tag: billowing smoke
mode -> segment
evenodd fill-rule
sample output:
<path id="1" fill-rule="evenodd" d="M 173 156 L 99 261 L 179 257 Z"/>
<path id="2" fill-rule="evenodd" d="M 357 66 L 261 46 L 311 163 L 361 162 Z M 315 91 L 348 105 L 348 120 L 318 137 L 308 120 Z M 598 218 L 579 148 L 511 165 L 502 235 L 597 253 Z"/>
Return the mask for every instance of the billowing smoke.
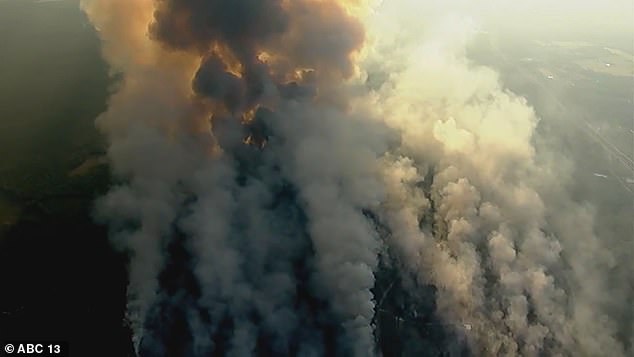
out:
<path id="1" fill-rule="evenodd" d="M 113 243 L 130 254 L 128 315 L 138 355 L 232 355 L 367 356 L 379 354 L 386 341 L 381 310 L 414 321 L 398 329 L 406 355 L 454 354 L 495 355 L 626 355 L 631 345 L 617 331 L 626 303 L 610 298 L 605 280 L 618 263 L 593 232 L 592 211 L 568 198 L 560 180 L 565 171 L 545 161 L 532 142 L 538 119 L 525 100 L 505 90 L 492 70 L 471 66 L 462 51 L 470 30 L 460 18 L 437 26 L 410 26 L 392 11 L 408 1 L 379 5 L 358 1 L 316 0 L 82 0 L 82 5 L 102 37 L 104 56 L 120 79 L 98 124 L 110 139 L 109 156 L 119 181 L 98 203 L 99 217 L 110 225 Z M 426 338 L 428 331 L 442 331 L 444 338 Z"/>

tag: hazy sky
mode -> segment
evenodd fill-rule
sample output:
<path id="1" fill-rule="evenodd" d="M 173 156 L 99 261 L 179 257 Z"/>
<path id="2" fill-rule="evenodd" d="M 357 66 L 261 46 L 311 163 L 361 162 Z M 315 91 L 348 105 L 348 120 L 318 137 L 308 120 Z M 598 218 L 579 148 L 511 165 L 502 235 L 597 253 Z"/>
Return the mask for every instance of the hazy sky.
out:
<path id="1" fill-rule="evenodd" d="M 538 0 L 527 2 L 517 2 L 494 0 L 496 10 L 492 11 L 492 17 L 487 20 L 494 24 L 500 24 L 510 29 L 517 29 L 523 31 L 534 31 L 574 32 L 585 33 L 589 31 L 596 32 L 617 32 L 632 33 L 634 24 L 634 2 L 630 0 L 610 0 L 606 1 L 586 0 L 570 0 L 554 1 Z"/>
<path id="2" fill-rule="evenodd" d="M 427 1 L 410 0 L 406 12 L 403 8 L 403 1 L 399 2 L 399 12 L 418 18 L 428 13 L 435 17 L 439 13 L 465 15 L 471 17 L 485 29 L 490 30 L 497 28 L 501 30 L 526 33 L 569 33 L 606 32 L 610 33 L 619 32 L 630 34 L 634 32 L 634 2 L 630 0 L 565 0 L 553 1 L 541 0 L 525 1 L 491 0 L 469 1 L 463 0 Z M 382 0 L 383 5 L 388 6 L 393 1 L 387 0 Z"/>

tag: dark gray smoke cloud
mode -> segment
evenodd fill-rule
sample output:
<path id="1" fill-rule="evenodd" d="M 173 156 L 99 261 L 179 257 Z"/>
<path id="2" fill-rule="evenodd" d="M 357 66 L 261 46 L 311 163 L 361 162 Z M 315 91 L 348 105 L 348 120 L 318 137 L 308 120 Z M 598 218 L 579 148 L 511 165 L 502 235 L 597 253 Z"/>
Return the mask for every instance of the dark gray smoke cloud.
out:
<path id="1" fill-rule="evenodd" d="M 115 168 L 130 181 L 103 198 L 100 212 L 112 223 L 114 239 L 131 252 L 130 313 L 139 355 L 202 355 L 214 352 L 242 356 L 265 353 L 276 355 L 373 355 L 375 348 L 372 322 L 374 273 L 378 263 L 379 237 L 361 209 L 375 205 L 381 195 L 377 158 L 387 149 L 377 126 L 367 126 L 329 98 L 329 88 L 342 84 L 354 69 L 349 57 L 361 44 L 363 33 L 359 24 L 334 2 L 301 1 L 284 4 L 280 1 L 158 1 L 141 6 L 95 2 L 86 4 L 98 27 L 112 10 L 125 8 L 142 13 L 152 11 L 149 56 L 128 54 L 143 60 L 121 66 L 125 76 L 123 86 L 112 98 L 110 110 L 99 120 L 111 137 L 111 155 Z M 188 56 L 200 59 L 187 93 L 179 71 Z M 110 127 L 120 123 L 122 131 Z"/>
<path id="2" fill-rule="evenodd" d="M 593 233 L 591 212 L 571 200 L 563 190 L 541 182 L 555 183 L 558 168 L 538 162 L 532 138 L 538 119 L 525 101 L 502 88 L 493 70 L 471 67 L 462 52 L 468 33 L 460 21 L 422 32 L 423 46 L 410 46 L 411 32 L 390 32 L 400 24 L 386 7 L 378 17 L 354 18 L 362 1 L 85 0 L 82 4 L 102 36 L 105 57 L 124 79 L 111 98 L 108 110 L 96 122 L 110 138 L 109 157 L 122 183 L 99 202 L 99 215 L 110 225 L 114 243 L 131 254 L 128 317 L 134 331 L 134 341 L 138 355 L 227 355 L 370 356 L 394 348 L 406 355 L 595 355 L 604 350 L 615 356 L 626 355 L 626 345 L 617 335 L 609 299 L 602 292 L 614 259 Z"/>
<path id="3" fill-rule="evenodd" d="M 223 42 L 237 51 L 239 55 L 243 55 L 242 51 L 254 50 L 254 46 L 260 45 L 278 35 L 283 34 L 289 27 L 289 16 L 282 6 L 282 0 L 240 0 L 231 2 L 220 0 L 205 1 L 199 0 L 157 0 L 155 5 L 156 9 L 154 14 L 155 22 L 150 25 L 150 33 L 158 40 L 163 42 L 172 47 L 182 49 L 198 49 L 204 52 L 216 41 Z"/>

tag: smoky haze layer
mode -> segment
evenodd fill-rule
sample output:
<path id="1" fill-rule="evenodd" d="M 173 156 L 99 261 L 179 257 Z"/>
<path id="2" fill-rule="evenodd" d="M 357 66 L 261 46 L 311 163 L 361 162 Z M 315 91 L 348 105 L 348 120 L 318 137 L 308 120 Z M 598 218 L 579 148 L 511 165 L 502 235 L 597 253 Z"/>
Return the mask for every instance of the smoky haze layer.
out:
<path id="1" fill-rule="evenodd" d="M 412 3 L 403 0 L 370 7 L 370 2 L 354 1 L 85 0 L 81 4 L 102 36 L 104 56 L 122 79 L 97 123 L 110 139 L 109 157 L 121 182 L 98 202 L 98 216 L 110 226 L 113 243 L 130 254 L 128 318 L 134 332 L 133 341 L 138 355 L 232 355 L 367 356 L 389 352 L 385 337 L 395 330 L 404 355 L 448 354 L 507 355 L 626 355 L 630 343 L 617 336 L 618 310 L 624 303 L 608 299 L 602 280 L 617 263 L 592 230 L 592 211 L 575 203 L 555 183 L 564 172 L 554 165 L 538 163 L 532 139 L 538 119 L 525 100 L 503 89 L 494 71 L 472 66 L 464 57 L 464 47 L 472 31 L 462 19 L 425 17 L 424 25 L 402 22 L 400 15 Z M 398 315 L 392 321 L 409 321 L 387 328 L 384 314 Z"/>

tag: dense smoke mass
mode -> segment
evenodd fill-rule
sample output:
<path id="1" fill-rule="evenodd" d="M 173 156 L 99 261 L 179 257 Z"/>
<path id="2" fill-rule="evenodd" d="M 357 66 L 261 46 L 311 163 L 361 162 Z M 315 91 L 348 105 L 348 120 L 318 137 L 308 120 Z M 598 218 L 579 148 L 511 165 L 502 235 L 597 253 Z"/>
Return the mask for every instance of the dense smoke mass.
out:
<path id="1" fill-rule="evenodd" d="M 109 226 L 113 244 L 130 255 L 127 315 L 137 355 L 146 356 L 284 356 L 463 355 L 544 356 L 625 356 L 633 353 L 632 312 L 627 300 L 633 286 L 625 272 L 634 268 L 631 261 L 621 261 L 594 232 L 592 207 L 576 202 L 566 191 L 570 170 L 548 147 L 536 147 L 535 132 L 539 119 L 524 99 L 503 88 L 495 71 L 474 65 L 465 57 L 465 47 L 475 28 L 462 17 L 436 16 L 433 9 L 410 22 L 417 10 L 411 1 L 287 0 L 82 0 L 82 6 L 101 36 L 104 57 L 120 80 L 97 124 L 109 139 L 108 156 L 120 182 L 98 201 L 98 218 Z"/>

